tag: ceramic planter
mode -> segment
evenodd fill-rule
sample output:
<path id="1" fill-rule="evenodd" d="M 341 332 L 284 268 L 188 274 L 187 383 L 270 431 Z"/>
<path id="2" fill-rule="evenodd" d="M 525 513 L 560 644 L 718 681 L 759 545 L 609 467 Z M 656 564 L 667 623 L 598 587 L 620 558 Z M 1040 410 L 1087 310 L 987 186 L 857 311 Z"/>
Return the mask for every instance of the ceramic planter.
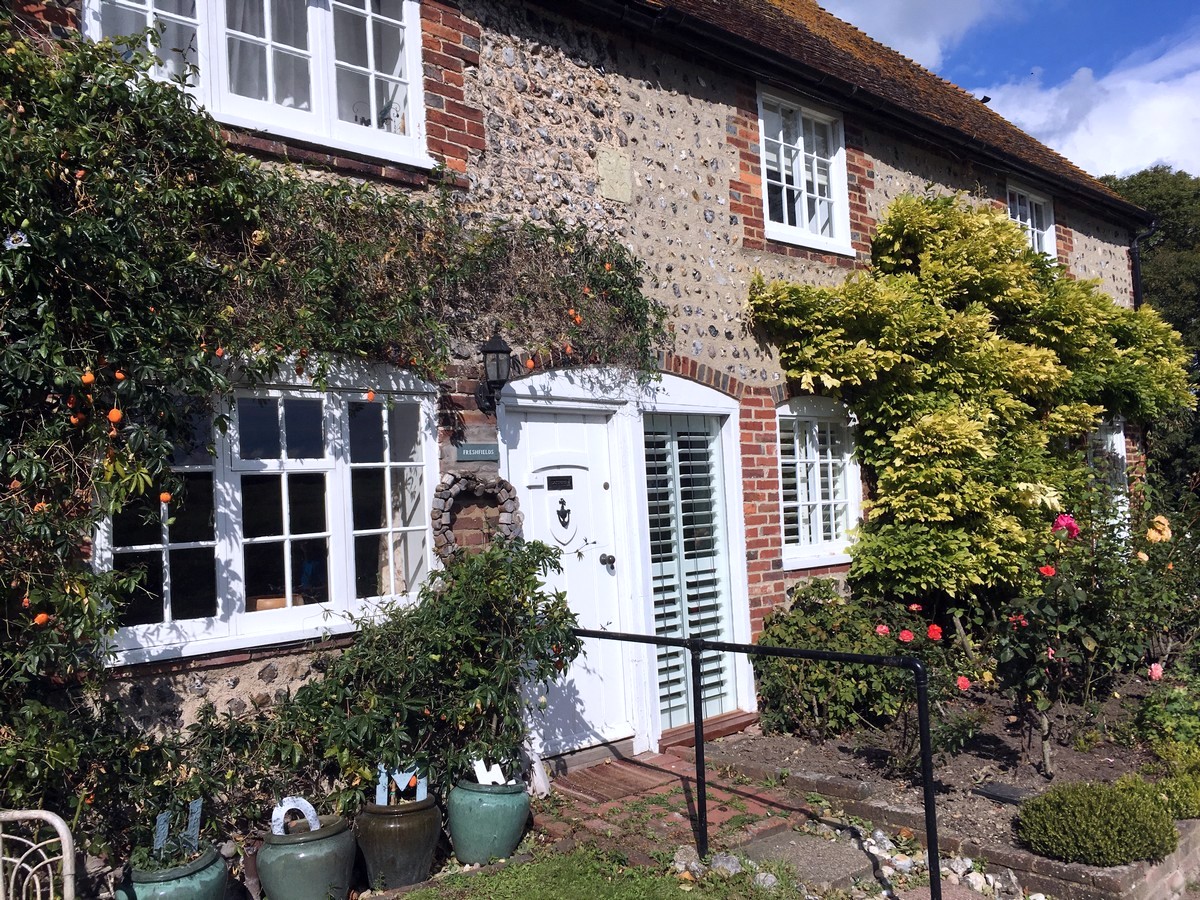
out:
<path id="1" fill-rule="evenodd" d="M 161 870 L 148 870 L 132 869 L 131 880 L 121 885 L 116 892 L 117 900 L 224 900 L 227 878 L 227 869 L 225 862 L 213 847 L 208 847 L 199 858 L 185 865 Z"/>
<path id="2" fill-rule="evenodd" d="M 421 882 L 428 878 L 441 829 L 441 815 L 432 797 L 424 800 L 392 805 L 365 804 L 356 818 L 355 825 L 358 842 L 367 864 L 369 882 L 372 889 L 389 889 Z"/>
<path id="3" fill-rule="evenodd" d="M 345 818 L 338 816 L 321 816 L 318 830 L 310 831 L 306 822 L 301 821 L 290 824 L 288 835 L 266 834 L 257 857 L 259 879 L 268 900 L 347 900 L 352 876 L 356 850 L 355 838 Z"/>
<path id="4" fill-rule="evenodd" d="M 447 797 L 448 826 L 456 858 L 463 864 L 483 864 L 494 858 L 507 858 L 515 850 L 523 835 L 530 810 L 530 801 L 524 784 L 484 785 L 462 779 Z"/>

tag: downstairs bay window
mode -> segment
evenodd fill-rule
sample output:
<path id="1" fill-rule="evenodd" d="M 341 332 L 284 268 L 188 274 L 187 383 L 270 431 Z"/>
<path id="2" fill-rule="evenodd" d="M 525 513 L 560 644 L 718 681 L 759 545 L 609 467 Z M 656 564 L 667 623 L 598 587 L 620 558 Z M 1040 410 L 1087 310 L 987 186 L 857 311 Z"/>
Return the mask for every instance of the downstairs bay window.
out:
<path id="1" fill-rule="evenodd" d="M 800 568 L 849 562 L 848 550 L 852 530 L 858 523 L 861 501 L 861 480 L 858 466 L 854 459 L 851 421 L 844 406 L 827 398 L 807 397 L 794 399 L 778 410 L 783 559 L 786 568 Z"/>
<path id="2" fill-rule="evenodd" d="M 426 167 L 433 165 L 425 150 L 419 3 L 414 0 L 329 0 L 325 2 L 278 0 L 84 0 L 84 32 L 93 39 L 127 36 L 153 26 L 163 29 L 154 76 L 179 81 L 220 123 Z"/>
<path id="3" fill-rule="evenodd" d="M 190 447 L 180 448 L 173 467 L 185 489 L 167 503 L 155 496 L 121 511 L 98 534 L 96 561 L 103 568 L 144 573 L 114 641 L 118 661 L 126 663 L 309 638 L 350 628 L 345 615 L 366 611 L 374 600 L 410 596 L 427 575 L 431 561 L 429 512 L 436 459 L 432 397 L 416 385 L 393 384 L 367 399 L 366 388 L 320 390 L 283 386 L 235 392 L 224 412 L 229 418 L 228 432 L 213 434 L 206 421 Z"/>

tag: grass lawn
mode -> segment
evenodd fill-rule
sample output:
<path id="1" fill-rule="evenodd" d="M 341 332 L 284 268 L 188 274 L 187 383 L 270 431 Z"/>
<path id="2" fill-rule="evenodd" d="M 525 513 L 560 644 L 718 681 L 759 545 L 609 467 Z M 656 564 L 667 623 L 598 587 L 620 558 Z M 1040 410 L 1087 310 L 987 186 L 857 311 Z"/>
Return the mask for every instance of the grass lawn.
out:
<path id="1" fill-rule="evenodd" d="M 793 900 L 802 896 L 787 877 L 780 876 L 778 886 L 772 892 L 755 887 L 749 872 L 730 878 L 710 873 L 700 882 L 681 881 L 672 873 L 660 873 L 643 868 L 625 866 L 618 859 L 589 850 L 578 850 L 568 855 L 551 855 L 526 863 L 512 865 L 496 872 L 448 876 L 434 886 L 406 894 L 406 900 L 434 900 L 480 898 L 491 900 L 562 900 L 566 898 L 587 898 L 593 900 L 676 900 L 684 896 L 703 898 L 772 898 L 776 900 Z"/>

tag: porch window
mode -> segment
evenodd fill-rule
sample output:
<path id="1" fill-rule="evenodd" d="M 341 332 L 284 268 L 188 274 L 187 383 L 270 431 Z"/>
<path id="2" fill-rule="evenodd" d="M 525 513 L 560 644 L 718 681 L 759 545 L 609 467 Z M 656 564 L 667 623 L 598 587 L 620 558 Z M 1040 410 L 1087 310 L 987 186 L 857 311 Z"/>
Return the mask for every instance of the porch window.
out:
<path id="1" fill-rule="evenodd" d="M 794 400 L 778 410 L 783 548 L 784 562 L 794 568 L 848 561 L 847 550 L 859 516 L 861 484 L 858 466 L 854 460 L 851 422 L 845 407 L 827 398 L 810 397 Z"/>
<path id="2" fill-rule="evenodd" d="M 93 38 L 125 36 L 152 26 L 163 29 L 155 76 L 178 81 L 222 123 L 414 164 L 429 165 L 424 148 L 420 21 L 417 0 L 332 0 L 322 3 L 294 0 L 85 0 L 85 31 Z"/>
<path id="3" fill-rule="evenodd" d="M 764 91 L 759 98 L 763 182 L 766 236 L 772 239 L 816 249 L 848 254 L 852 253 L 849 231 L 849 205 L 844 141 L 840 116 Z"/>
<path id="4" fill-rule="evenodd" d="M 429 570 L 429 466 L 435 465 L 429 399 L 415 393 L 381 391 L 369 402 L 363 390 L 328 390 L 278 387 L 237 392 L 227 409 L 229 432 L 214 434 L 208 419 L 203 420 L 192 443 L 178 452 L 174 467 L 186 490 L 169 501 L 155 497 L 128 507 L 106 524 L 97 538 L 97 563 L 101 568 L 144 573 L 132 603 L 126 608 L 116 642 L 120 662 L 134 662 L 157 655 L 181 655 L 313 636 L 345 626 L 345 614 L 365 610 L 374 600 L 406 596 L 421 584 Z"/>

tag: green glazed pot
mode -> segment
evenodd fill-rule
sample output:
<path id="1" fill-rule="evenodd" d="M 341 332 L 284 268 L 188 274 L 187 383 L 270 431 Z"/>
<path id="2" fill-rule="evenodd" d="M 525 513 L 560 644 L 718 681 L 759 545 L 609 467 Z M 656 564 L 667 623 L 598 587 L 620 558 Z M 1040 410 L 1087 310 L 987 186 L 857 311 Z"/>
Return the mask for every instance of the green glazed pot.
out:
<path id="1" fill-rule="evenodd" d="M 367 864 L 369 882 L 372 889 L 389 889 L 421 882 L 428 878 L 441 829 L 441 815 L 432 797 L 421 801 L 392 805 L 365 804 L 354 821 L 357 838 Z"/>
<path id="2" fill-rule="evenodd" d="M 463 864 L 483 864 L 494 858 L 508 858 L 517 847 L 525 830 L 530 808 L 530 801 L 524 784 L 502 785 L 483 785 L 462 779 L 447 797 L 448 826 L 456 858 Z"/>
<path id="3" fill-rule="evenodd" d="M 298 821 L 289 826 L 289 833 L 284 835 L 266 834 L 256 858 L 260 883 L 268 900 L 347 900 L 351 882 L 356 851 L 356 841 L 346 819 L 340 816 L 320 816 L 317 831 L 309 831 L 306 821 Z"/>
<path id="4" fill-rule="evenodd" d="M 131 870 L 131 880 L 121 885 L 116 892 L 118 900 L 224 900 L 227 878 L 227 868 L 224 861 L 213 847 L 208 847 L 199 858 L 188 864 L 167 869 L 153 871 L 136 869 Z"/>

